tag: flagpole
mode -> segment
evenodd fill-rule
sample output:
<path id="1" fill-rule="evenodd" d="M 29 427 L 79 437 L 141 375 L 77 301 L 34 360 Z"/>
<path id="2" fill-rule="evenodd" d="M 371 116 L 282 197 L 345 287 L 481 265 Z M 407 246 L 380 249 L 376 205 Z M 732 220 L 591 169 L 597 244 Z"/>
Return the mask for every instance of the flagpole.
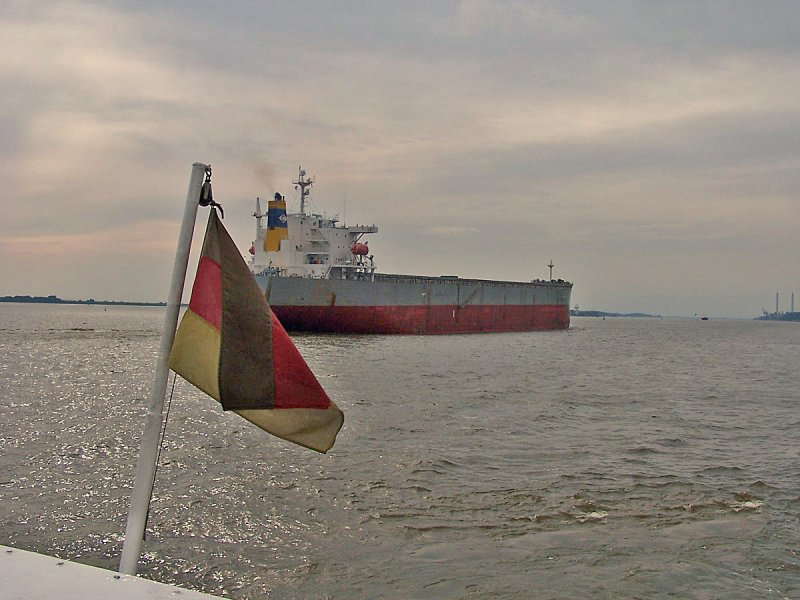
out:
<path id="1" fill-rule="evenodd" d="M 136 468 L 135 477 L 120 563 L 119 572 L 132 575 L 136 574 L 145 530 L 147 513 L 152 494 L 161 429 L 163 424 L 163 412 L 169 369 L 169 356 L 174 341 L 196 217 L 203 182 L 208 166 L 198 162 L 193 164 L 172 275 L 154 380 L 150 392 L 148 413 Z"/>

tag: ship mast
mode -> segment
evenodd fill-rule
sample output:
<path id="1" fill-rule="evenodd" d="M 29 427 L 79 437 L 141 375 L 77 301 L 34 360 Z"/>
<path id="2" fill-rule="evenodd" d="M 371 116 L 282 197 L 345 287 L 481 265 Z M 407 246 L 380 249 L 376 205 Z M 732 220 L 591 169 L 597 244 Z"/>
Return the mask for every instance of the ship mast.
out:
<path id="1" fill-rule="evenodd" d="M 306 172 L 300 165 L 299 170 L 299 174 L 298 181 L 294 182 L 296 189 L 301 188 L 300 207 L 300 213 L 305 215 L 305 201 L 310 193 L 310 188 L 313 184 L 313 178 L 306 178 Z"/>
<path id="2" fill-rule="evenodd" d="M 257 197 L 256 211 L 254 212 L 252 216 L 255 217 L 257 225 L 256 234 L 256 239 L 258 240 L 263 238 L 263 223 L 262 219 L 265 215 L 261 210 L 260 199 L 261 198 Z"/>

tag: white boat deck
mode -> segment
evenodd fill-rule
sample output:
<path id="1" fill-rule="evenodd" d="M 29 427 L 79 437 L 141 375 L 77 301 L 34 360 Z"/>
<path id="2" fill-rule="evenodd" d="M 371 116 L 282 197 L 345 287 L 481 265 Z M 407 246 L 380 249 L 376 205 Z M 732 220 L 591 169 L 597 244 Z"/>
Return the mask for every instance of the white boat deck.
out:
<path id="1" fill-rule="evenodd" d="M 111 571 L 0 545 L 0 596 L 5 600 L 51 600 L 57 598 L 61 600 L 111 599 L 118 600 L 214 600 L 218 597 Z"/>

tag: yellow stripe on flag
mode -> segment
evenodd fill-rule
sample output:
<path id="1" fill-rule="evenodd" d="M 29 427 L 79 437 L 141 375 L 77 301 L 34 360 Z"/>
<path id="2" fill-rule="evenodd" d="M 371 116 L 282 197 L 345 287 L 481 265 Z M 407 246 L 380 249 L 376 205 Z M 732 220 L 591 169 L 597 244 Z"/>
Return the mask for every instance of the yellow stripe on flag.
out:
<path id="1" fill-rule="evenodd" d="M 221 339 L 220 332 L 204 319 L 187 308 L 177 330 L 170 357 L 170 368 L 207 394 L 219 401 L 220 397 L 218 377 Z"/>
<path id="2" fill-rule="evenodd" d="M 258 427 L 278 437 L 308 448 L 324 453 L 332 447 L 336 439 L 337 434 L 343 423 L 343 413 L 334 405 L 329 409 L 304 409 L 300 408 L 286 409 L 254 410 L 235 410 L 235 412 Z"/>

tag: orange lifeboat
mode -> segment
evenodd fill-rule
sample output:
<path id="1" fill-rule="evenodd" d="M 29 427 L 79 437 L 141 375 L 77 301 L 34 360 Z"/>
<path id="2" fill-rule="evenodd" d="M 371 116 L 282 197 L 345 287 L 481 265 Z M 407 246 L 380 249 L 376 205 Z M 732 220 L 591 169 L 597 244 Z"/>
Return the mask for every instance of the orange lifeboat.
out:
<path id="1" fill-rule="evenodd" d="M 354 243 L 351 247 L 351 252 L 355 255 L 361 256 L 365 256 L 369 254 L 369 249 L 366 243 Z"/>

